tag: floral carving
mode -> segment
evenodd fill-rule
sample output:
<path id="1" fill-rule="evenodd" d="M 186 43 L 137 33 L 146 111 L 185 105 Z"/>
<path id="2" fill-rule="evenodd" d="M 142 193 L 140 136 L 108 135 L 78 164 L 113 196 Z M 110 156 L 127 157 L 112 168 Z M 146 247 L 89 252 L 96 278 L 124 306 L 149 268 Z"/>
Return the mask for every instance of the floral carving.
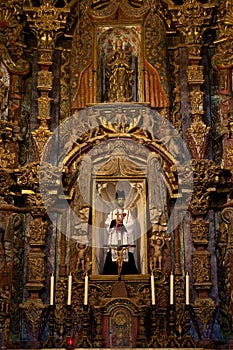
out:
<path id="1" fill-rule="evenodd" d="M 47 231 L 48 225 L 48 223 L 41 220 L 43 219 L 39 217 L 40 218 L 35 218 L 34 220 L 30 222 L 30 245 L 44 245 L 45 243 L 45 239 Z"/>
<path id="2" fill-rule="evenodd" d="M 32 284 L 37 284 L 37 288 L 35 289 L 39 288 L 39 286 L 43 287 L 43 285 L 45 277 L 45 257 L 44 253 L 30 253 L 28 257 L 28 262 L 27 279 L 27 283 L 29 284 L 34 283 Z"/>
<path id="3" fill-rule="evenodd" d="M 199 114 L 195 114 L 193 118 L 193 121 L 191 125 L 186 131 L 186 135 L 190 151 L 191 151 L 193 158 L 198 159 L 202 159 L 204 158 L 207 144 L 207 138 L 209 134 L 210 130 L 210 127 L 205 124 L 202 120 L 200 115 Z M 195 106 L 196 108 L 196 103 Z"/>
<path id="4" fill-rule="evenodd" d="M 210 276 L 210 270 L 211 272 L 210 265 L 210 253 L 206 251 L 195 251 L 192 256 L 193 276 L 194 284 L 197 286 L 206 287 L 209 289 L 210 285 L 211 287 Z"/>
<path id="5" fill-rule="evenodd" d="M 207 245 L 208 243 L 209 224 L 209 221 L 207 221 L 203 219 L 196 219 L 190 223 L 190 228 L 192 236 L 193 243 L 196 244 L 203 245 Z"/>

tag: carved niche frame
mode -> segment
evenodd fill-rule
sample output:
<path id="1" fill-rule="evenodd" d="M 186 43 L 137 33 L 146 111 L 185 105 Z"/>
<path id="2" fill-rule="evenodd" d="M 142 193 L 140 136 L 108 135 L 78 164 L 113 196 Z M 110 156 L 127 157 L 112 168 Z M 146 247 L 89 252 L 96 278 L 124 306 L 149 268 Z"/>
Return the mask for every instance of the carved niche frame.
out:
<path id="1" fill-rule="evenodd" d="M 94 72 L 97 72 L 94 76 L 94 90 L 95 102 L 98 103 L 105 102 L 103 97 L 105 92 L 104 81 L 104 68 L 106 55 L 111 51 L 114 50 L 116 40 L 121 39 L 123 43 L 122 49 L 131 52 L 133 61 L 131 66 L 134 70 L 134 82 L 133 89 L 134 97 L 132 102 L 138 102 L 140 103 L 145 101 L 144 96 L 144 53 L 143 49 L 144 45 L 143 32 L 143 24 L 141 20 L 135 20 L 130 23 L 110 21 L 104 24 L 95 23 L 94 30 L 94 36 L 95 40 L 94 45 Z"/>
<path id="2" fill-rule="evenodd" d="M 107 243 L 108 234 L 105 227 L 105 221 L 109 212 L 114 209 L 115 201 L 115 194 L 118 189 L 123 190 L 126 198 L 125 205 L 125 209 L 129 209 L 135 219 L 135 231 L 133 231 L 135 248 L 133 248 L 135 261 L 139 274 L 148 274 L 147 253 L 147 209 L 146 200 L 147 196 L 146 181 L 145 177 L 97 177 L 99 176 L 93 178 L 92 183 L 92 275 L 98 275 L 107 276 L 102 274 L 105 259 L 108 248 Z"/>

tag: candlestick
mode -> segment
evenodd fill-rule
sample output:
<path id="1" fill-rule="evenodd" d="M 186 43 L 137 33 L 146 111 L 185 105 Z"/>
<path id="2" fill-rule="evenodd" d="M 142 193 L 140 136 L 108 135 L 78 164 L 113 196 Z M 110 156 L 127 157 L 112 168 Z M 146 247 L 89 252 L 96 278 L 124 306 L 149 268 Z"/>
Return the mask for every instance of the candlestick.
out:
<path id="1" fill-rule="evenodd" d="M 68 292 L 67 305 L 71 305 L 71 300 L 72 284 L 72 274 L 70 273 L 68 277 Z"/>
<path id="2" fill-rule="evenodd" d="M 189 305 L 189 274 L 190 273 L 186 272 L 186 284 L 185 282 L 186 291 L 185 296 L 186 294 L 186 305 Z"/>
<path id="3" fill-rule="evenodd" d="M 171 271 L 170 278 L 170 305 L 173 305 L 174 303 L 174 276 L 172 272 Z"/>
<path id="4" fill-rule="evenodd" d="M 152 305 L 155 305 L 155 291 L 154 278 L 153 271 L 151 274 L 151 291 Z"/>
<path id="5" fill-rule="evenodd" d="M 84 305 L 88 305 L 88 275 L 86 274 L 85 278 L 84 293 Z"/>
<path id="6" fill-rule="evenodd" d="M 54 275 L 53 272 L 50 278 L 50 304 L 51 306 L 54 305 Z"/>

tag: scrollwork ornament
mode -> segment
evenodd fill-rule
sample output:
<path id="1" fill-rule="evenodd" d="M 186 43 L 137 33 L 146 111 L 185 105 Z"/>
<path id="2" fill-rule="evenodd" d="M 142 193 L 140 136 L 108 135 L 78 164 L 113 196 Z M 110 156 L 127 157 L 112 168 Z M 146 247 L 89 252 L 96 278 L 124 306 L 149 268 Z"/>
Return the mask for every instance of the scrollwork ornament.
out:
<path id="1" fill-rule="evenodd" d="M 192 257 L 192 261 L 193 275 L 194 285 L 196 288 L 198 287 L 210 289 L 211 285 L 212 286 L 210 278 L 211 267 L 210 264 L 210 253 L 207 251 L 197 251 L 197 250 L 193 253 Z"/>
<path id="2" fill-rule="evenodd" d="M 19 305 L 21 306 L 20 307 L 23 311 L 25 325 L 29 334 L 30 338 L 30 340 L 34 341 L 37 340 L 40 334 L 41 330 L 44 312 L 46 311 L 47 307 L 40 299 L 35 299 L 33 300 L 28 300 L 24 303 Z"/>
<path id="3" fill-rule="evenodd" d="M 203 99 L 204 93 L 201 91 L 195 90 L 190 92 L 190 98 L 191 110 L 191 114 L 195 115 L 196 114 L 202 114 L 203 112 Z"/>
<path id="4" fill-rule="evenodd" d="M 203 25 L 205 24 L 208 14 L 207 12 L 200 2 L 196 0 L 186 0 L 177 14 L 178 24 L 179 30 L 184 34 L 186 41 L 187 45 L 198 44 L 201 42 L 203 29 Z"/>
<path id="5" fill-rule="evenodd" d="M 40 90 L 46 89 L 47 90 L 51 90 L 52 88 L 52 72 L 51 72 L 47 70 L 42 70 L 38 72 L 38 77 L 37 88 Z"/>
<path id="6" fill-rule="evenodd" d="M 209 203 L 210 199 L 209 193 L 205 190 L 207 189 L 203 187 L 201 188 L 194 189 L 194 190 L 190 203 L 189 209 L 194 216 L 197 215 L 204 215 L 206 214 L 209 207 Z"/>
<path id="7" fill-rule="evenodd" d="M 227 225 L 228 226 L 227 241 L 227 249 L 232 249 L 233 251 L 233 204 L 232 202 L 232 206 L 227 206 L 223 209 L 222 213 L 222 217 L 224 221 Z"/>
<path id="8" fill-rule="evenodd" d="M 28 257 L 28 261 L 27 280 L 27 286 L 31 288 L 33 285 L 33 288 L 40 289 L 44 286 L 45 274 L 45 254 L 43 253 L 37 253 L 33 252 L 35 253 L 30 253 Z"/>
<path id="9" fill-rule="evenodd" d="M 43 50 L 39 53 L 40 59 L 44 60 L 44 62 L 50 63 L 51 59 L 51 53 L 54 49 L 57 35 L 64 29 L 66 21 L 66 17 L 69 12 L 69 7 L 65 6 L 64 8 L 58 8 L 54 6 L 53 2 L 46 1 L 39 7 L 32 7 L 34 8 L 24 7 L 27 18 L 29 24 L 37 36 L 38 40 L 38 49 Z M 42 56 L 45 51 L 49 52 L 49 57 L 46 58 Z"/>
<path id="10" fill-rule="evenodd" d="M 202 159 L 204 158 L 207 145 L 207 142 L 210 130 L 210 127 L 205 124 L 202 120 L 200 113 L 202 112 L 198 111 L 198 113 L 194 114 L 193 119 L 193 121 L 191 125 L 186 131 L 186 135 L 189 147 L 192 154 L 193 158 L 198 159 Z M 198 103 L 195 103 L 195 109 L 197 104 Z"/>
<path id="11" fill-rule="evenodd" d="M 17 184 L 20 188 L 25 189 L 29 189 L 35 191 L 37 191 L 39 188 L 39 176 L 40 166 L 38 162 L 32 162 L 20 168 L 19 172 L 17 174 Z"/>
<path id="12" fill-rule="evenodd" d="M 210 298 L 196 298 L 193 305 L 193 308 L 195 312 L 195 314 L 197 318 L 201 323 L 203 328 L 204 334 L 207 330 L 207 327 L 209 323 L 213 320 L 214 313 L 216 309 L 216 305 L 214 301 Z"/>
<path id="13" fill-rule="evenodd" d="M 207 221 L 201 218 L 202 219 L 197 219 L 192 221 L 190 224 L 190 229 L 192 237 L 193 242 L 194 244 L 203 245 L 207 245 L 209 240 L 208 241 L 209 225 L 209 221 Z"/>
<path id="14" fill-rule="evenodd" d="M 42 216 L 46 214 L 46 210 L 45 210 L 41 195 L 40 193 L 30 192 L 29 194 L 26 190 L 26 202 L 29 207 L 31 212 L 33 216 Z"/>
<path id="15" fill-rule="evenodd" d="M 44 221 L 43 222 L 41 217 L 36 217 L 35 219 L 30 222 L 30 244 L 31 246 L 36 245 L 43 245 L 45 244 L 45 240 L 48 227 L 48 223 Z"/>
<path id="16" fill-rule="evenodd" d="M 5 169 L 1 169 L 0 167 L 0 181 L 1 185 L 0 190 L 0 195 L 2 195 L 2 196 L 10 194 L 10 189 L 14 184 L 15 186 L 15 182 L 13 178 L 13 174 L 9 173 L 9 171 Z"/>
<path id="17" fill-rule="evenodd" d="M 50 104 L 51 98 L 50 98 L 47 96 L 42 96 L 38 98 L 38 116 L 41 118 L 48 118 L 46 119 L 50 120 Z"/>
<path id="18" fill-rule="evenodd" d="M 187 69 L 187 75 L 188 83 L 191 84 L 200 84 L 204 83 L 204 79 L 203 72 L 204 67 L 199 65 L 189 65 Z"/>

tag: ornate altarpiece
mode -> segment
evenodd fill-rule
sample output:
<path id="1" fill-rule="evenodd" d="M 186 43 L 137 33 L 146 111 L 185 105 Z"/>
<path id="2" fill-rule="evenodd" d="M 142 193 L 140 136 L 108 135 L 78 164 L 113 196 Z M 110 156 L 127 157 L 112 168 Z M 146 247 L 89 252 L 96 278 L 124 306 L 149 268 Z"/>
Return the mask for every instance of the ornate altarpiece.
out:
<path id="1" fill-rule="evenodd" d="M 232 83 L 232 5 L 230 1 L 170 1 L 123 0 L 103 1 L 50 0 L 14 2 L 7 0 L 0 9 L 0 48 L 1 118 L 0 122 L 1 196 L 1 240 L 0 249 L 1 265 L 0 344 L 9 347 L 71 347 L 194 347 L 198 344 L 219 347 L 232 339 L 232 195 L 231 191 L 232 179 Z M 127 194 L 126 206 L 134 212 L 138 227 L 134 250 L 138 274 L 106 275 L 102 273 L 106 250 L 104 222 L 108 211 L 113 208 L 114 195 L 118 187 Z M 185 271 L 190 273 L 191 306 L 185 305 Z M 55 273 L 54 303 L 49 306 L 50 273 Z M 175 274 L 174 304 L 170 305 L 170 287 L 169 278 L 171 271 Z M 67 306 L 68 274 L 72 272 L 72 304 Z M 88 307 L 83 305 L 85 274 L 89 277 L 88 296 Z M 215 139 L 212 152 L 209 140 L 211 122 Z M 151 305 L 152 299 L 151 274 L 155 283 L 155 304 Z M 217 75 L 217 83 L 207 75 L 212 63 L 211 75 Z M 114 69 L 114 59 L 121 61 L 120 68 Z M 217 275 L 221 284 L 217 286 Z"/>

